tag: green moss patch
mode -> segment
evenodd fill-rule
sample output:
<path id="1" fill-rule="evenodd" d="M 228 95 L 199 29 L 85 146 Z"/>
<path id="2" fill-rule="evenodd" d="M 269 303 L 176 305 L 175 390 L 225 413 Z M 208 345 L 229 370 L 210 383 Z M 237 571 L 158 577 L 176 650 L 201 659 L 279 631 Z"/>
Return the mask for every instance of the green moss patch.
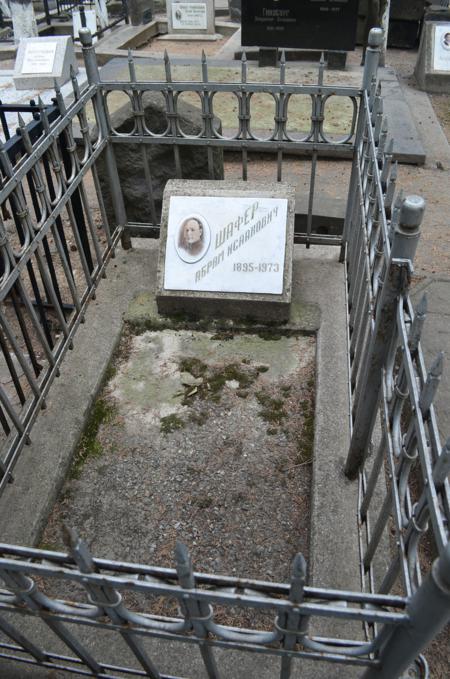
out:
<path id="1" fill-rule="evenodd" d="M 116 413 L 115 407 L 108 401 L 104 397 L 98 398 L 93 407 L 92 412 L 82 437 L 75 453 L 70 474 L 71 478 L 79 478 L 82 469 L 85 463 L 88 459 L 102 455 L 103 451 L 102 445 L 98 438 L 99 431 L 102 424 L 111 422 Z"/>
<path id="2" fill-rule="evenodd" d="M 219 401 L 221 392 L 228 382 L 234 382 L 238 385 L 237 392 L 240 397 L 246 398 L 248 394 L 248 390 L 258 378 L 259 374 L 267 371 L 268 367 L 264 365 L 252 366 L 246 360 L 239 363 L 234 362 L 226 365 L 218 366 L 210 366 L 195 358 L 186 358 L 180 361 L 179 366 L 180 372 L 189 372 L 195 379 L 202 378 L 202 382 L 193 388 L 191 385 L 186 385 L 184 394 L 183 405 L 189 405 L 194 397 L 197 397 L 204 400 L 209 399 L 215 402 Z"/>
<path id="3" fill-rule="evenodd" d="M 281 424 L 283 420 L 288 416 L 284 408 L 284 399 L 274 398 L 264 391 L 260 391 L 255 395 L 258 402 L 262 408 L 259 414 L 265 421 L 274 424 Z"/>
<path id="4" fill-rule="evenodd" d="M 185 423 L 184 420 L 175 414 L 171 414 L 160 419 L 160 429 L 161 433 L 167 434 L 177 430 L 185 427 Z"/>

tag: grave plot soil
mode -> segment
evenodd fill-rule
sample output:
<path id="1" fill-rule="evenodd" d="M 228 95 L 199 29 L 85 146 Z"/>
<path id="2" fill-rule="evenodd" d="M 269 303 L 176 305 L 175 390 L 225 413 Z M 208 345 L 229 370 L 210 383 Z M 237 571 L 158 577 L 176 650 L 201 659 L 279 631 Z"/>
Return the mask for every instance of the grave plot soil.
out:
<path id="1" fill-rule="evenodd" d="M 189 546 L 195 570 L 278 581 L 288 580 L 293 556 L 300 551 L 308 558 L 309 502 L 313 438 L 315 339 L 311 337 L 259 337 L 255 335 L 215 336 L 208 333 L 166 330 L 124 337 L 112 377 L 97 402 L 68 479 L 52 513 L 41 546 L 54 549 L 62 547 L 61 528 L 63 524 L 76 528 L 97 556 L 174 567 L 173 552 L 177 539 Z"/>
<path id="2" fill-rule="evenodd" d="M 162 40 L 157 37 L 150 40 L 144 44 L 137 47 L 138 51 L 145 53 L 162 53 L 166 50 L 170 55 L 177 56 L 181 55 L 190 58 L 201 58 L 203 52 L 208 56 L 215 56 L 230 38 L 223 36 L 215 41 L 192 41 Z"/>

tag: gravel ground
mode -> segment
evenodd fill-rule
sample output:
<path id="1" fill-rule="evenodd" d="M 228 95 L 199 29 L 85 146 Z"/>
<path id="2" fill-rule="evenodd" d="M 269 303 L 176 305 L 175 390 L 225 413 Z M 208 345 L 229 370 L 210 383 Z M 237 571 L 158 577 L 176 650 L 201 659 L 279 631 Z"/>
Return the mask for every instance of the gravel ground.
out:
<path id="1" fill-rule="evenodd" d="M 61 527 L 64 522 L 78 530 L 98 556 L 172 566 L 175 540 L 186 543 L 192 554 L 194 566 L 204 571 L 281 581 L 288 579 L 292 557 L 299 551 L 308 557 L 309 503 L 313 425 L 315 338 L 301 336 L 270 339 L 250 335 L 216 336 L 206 333 L 168 330 L 124 337 L 114 375 L 100 396 L 70 475 L 51 517 L 41 544 L 55 548 L 61 545 Z"/>

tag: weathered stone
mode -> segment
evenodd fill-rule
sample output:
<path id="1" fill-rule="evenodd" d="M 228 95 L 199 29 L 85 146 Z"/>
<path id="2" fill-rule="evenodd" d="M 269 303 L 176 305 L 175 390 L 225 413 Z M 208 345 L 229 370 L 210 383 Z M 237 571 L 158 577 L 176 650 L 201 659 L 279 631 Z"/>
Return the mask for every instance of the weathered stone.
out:
<path id="1" fill-rule="evenodd" d="M 145 178 L 141 145 L 129 143 L 114 147 L 127 216 L 129 222 L 151 222 L 150 191 Z M 171 145 L 153 143 L 145 147 L 151 174 L 153 194 L 157 218 L 160 218 L 163 193 L 167 180 L 176 177 L 174 150 Z M 209 179 L 207 149 L 198 145 L 184 145 L 179 147 L 182 176 L 187 179 Z M 145 115 L 145 126 L 154 133 L 163 133 L 167 127 L 166 109 L 162 97 L 157 93 L 146 93 L 144 101 Z M 184 134 L 197 135 L 203 128 L 203 119 L 199 109 L 179 100 L 177 104 L 178 122 Z M 112 206 L 111 193 L 104 153 L 96 163 L 110 225 L 116 224 Z M 112 127 L 119 132 L 129 132 L 135 122 L 130 103 L 109 114 Z M 219 149 L 213 149 L 214 179 L 223 179 L 223 152 Z M 216 129 L 221 130 L 221 122 L 215 117 L 214 122 Z M 92 135 L 96 138 L 97 133 L 95 129 Z"/>
<path id="2" fill-rule="evenodd" d="M 241 0 L 228 0 L 229 9 L 231 21 L 240 22 L 241 20 Z"/>

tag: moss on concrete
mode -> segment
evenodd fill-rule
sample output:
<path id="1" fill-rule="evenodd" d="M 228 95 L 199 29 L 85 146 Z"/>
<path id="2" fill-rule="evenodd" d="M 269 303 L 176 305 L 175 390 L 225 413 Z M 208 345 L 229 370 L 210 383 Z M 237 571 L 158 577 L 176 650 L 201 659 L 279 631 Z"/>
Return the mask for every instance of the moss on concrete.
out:
<path id="1" fill-rule="evenodd" d="M 104 398 L 100 397 L 95 402 L 84 432 L 75 453 L 70 472 L 70 478 L 79 478 L 84 465 L 89 459 L 101 456 L 103 452 L 103 448 L 101 443 L 98 438 L 99 431 L 102 424 L 111 422 L 116 412 L 115 407 L 108 401 Z"/>

